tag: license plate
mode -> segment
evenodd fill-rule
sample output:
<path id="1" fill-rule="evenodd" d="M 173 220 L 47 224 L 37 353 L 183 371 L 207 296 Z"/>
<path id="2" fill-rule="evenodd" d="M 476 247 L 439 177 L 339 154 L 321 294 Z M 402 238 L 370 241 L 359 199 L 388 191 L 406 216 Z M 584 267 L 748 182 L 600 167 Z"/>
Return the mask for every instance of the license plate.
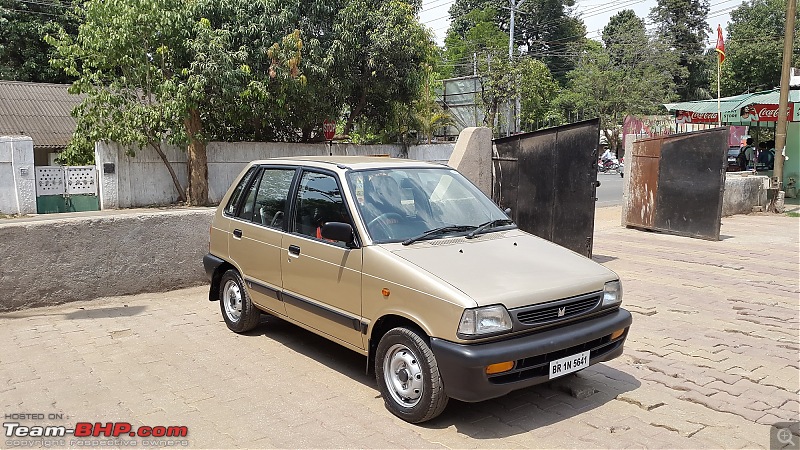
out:
<path id="1" fill-rule="evenodd" d="M 549 375 L 549 379 L 551 379 L 570 373 L 580 370 L 589 366 L 590 355 L 590 351 L 586 351 L 581 353 L 573 355 L 550 362 Z"/>

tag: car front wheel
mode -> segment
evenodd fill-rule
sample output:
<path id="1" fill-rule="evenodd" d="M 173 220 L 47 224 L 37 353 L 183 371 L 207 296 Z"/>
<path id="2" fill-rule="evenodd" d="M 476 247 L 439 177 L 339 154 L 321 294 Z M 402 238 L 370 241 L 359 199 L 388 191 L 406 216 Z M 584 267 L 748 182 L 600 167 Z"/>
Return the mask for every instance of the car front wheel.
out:
<path id="1" fill-rule="evenodd" d="M 246 289 L 243 280 L 236 270 L 230 269 L 224 273 L 220 281 L 220 292 L 219 296 L 222 315 L 229 329 L 234 332 L 241 333 L 251 330 L 258 325 L 260 318 L 260 311 L 254 306 Z"/>
<path id="2" fill-rule="evenodd" d="M 425 338 L 416 331 L 408 328 L 401 327 L 390 330 L 382 337 L 378 345 L 375 361 L 376 379 L 387 409 L 400 418 L 411 423 L 420 423 L 437 417 L 444 409 L 448 402 L 435 357 Z"/>

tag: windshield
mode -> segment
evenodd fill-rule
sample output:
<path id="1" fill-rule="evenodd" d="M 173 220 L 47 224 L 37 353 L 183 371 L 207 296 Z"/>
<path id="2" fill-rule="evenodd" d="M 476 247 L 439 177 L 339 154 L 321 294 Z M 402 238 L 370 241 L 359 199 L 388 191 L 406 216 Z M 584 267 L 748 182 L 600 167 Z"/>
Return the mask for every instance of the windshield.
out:
<path id="1" fill-rule="evenodd" d="M 381 169 L 349 172 L 346 178 L 356 202 L 356 206 L 374 243 L 402 242 L 410 240 L 433 239 L 444 235 L 465 234 L 480 228 L 480 233 L 513 226 L 506 215 L 478 189 L 454 169 L 442 168 Z"/>

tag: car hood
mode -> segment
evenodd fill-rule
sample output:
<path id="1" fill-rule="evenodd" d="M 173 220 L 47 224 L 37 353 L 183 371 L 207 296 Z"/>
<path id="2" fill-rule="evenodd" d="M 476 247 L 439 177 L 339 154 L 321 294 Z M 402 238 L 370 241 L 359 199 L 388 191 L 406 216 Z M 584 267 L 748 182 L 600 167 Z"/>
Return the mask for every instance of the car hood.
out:
<path id="1" fill-rule="evenodd" d="M 510 309 L 569 297 L 602 290 L 605 282 L 619 279 L 614 272 L 591 260 L 567 249 L 540 238 L 518 230 L 488 233 L 471 240 L 463 237 L 448 238 L 418 242 L 408 246 L 397 244 L 384 244 L 385 248 L 453 286 L 472 298 L 479 306 L 502 304 Z"/>

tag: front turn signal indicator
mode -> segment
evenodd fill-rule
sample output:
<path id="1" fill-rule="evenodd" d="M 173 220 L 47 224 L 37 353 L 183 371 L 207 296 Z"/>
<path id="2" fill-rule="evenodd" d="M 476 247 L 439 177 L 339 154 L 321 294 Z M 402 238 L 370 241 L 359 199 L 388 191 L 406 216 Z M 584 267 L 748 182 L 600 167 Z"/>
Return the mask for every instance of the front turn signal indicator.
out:
<path id="1" fill-rule="evenodd" d="M 513 360 L 504 362 L 492 364 L 486 367 L 486 374 L 488 375 L 500 373 L 508 371 L 514 368 L 514 364 Z"/>
<path id="2" fill-rule="evenodd" d="M 621 330 L 617 330 L 612 333 L 610 338 L 612 341 L 618 338 L 624 334 L 625 330 L 626 329 L 619 329 Z"/>

